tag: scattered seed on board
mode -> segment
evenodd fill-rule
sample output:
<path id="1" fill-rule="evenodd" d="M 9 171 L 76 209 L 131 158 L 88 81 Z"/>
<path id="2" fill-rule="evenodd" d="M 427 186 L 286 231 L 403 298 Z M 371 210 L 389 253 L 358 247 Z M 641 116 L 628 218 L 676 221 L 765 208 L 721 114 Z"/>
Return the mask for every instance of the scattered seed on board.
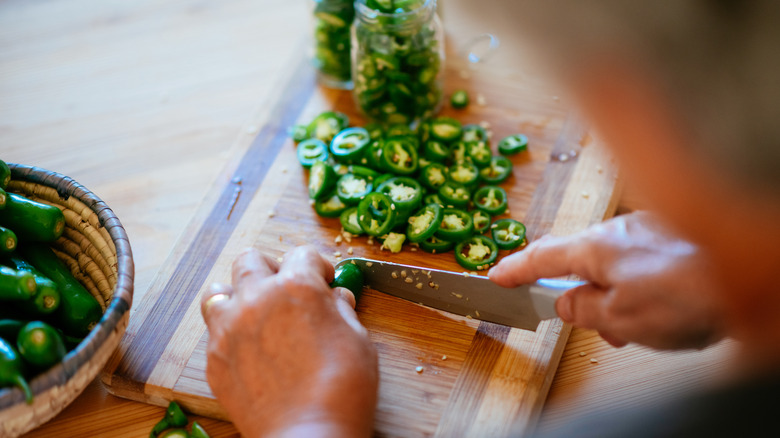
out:
<path id="1" fill-rule="evenodd" d="M 590 195 L 589 194 L 587 191 L 583 191 L 582 194 L 581 194 L 584 199 L 588 199 Z"/>
<path id="2" fill-rule="evenodd" d="M 423 285 L 422 283 L 418 283 L 414 286 L 418 289 L 422 289 Z"/>
<path id="3" fill-rule="evenodd" d="M 407 277 L 403 280 L 407 283 L 413 283 L 414 281 L 411 277 Z"/>
<path id="4" fill-rule="evenodd" d="M 276 261 L 277 260 L 280 263 L 284 262 L 283 261 L 283 257 L 277 257 Z"/>
<path id="5" fill-rule="evenodd" d="M 591 357 L 590 362 L 594 364 L 598 364 L 599 363 L 597 359 L 593 358 L 592 359 Z"/>
<path id="6" fill-rule="evenodd" d="M 415 370 L 418 374 L 424 373 L 423 372 L 424 370 L 423 366 L 417 366 Z"/>
<path id="7" fill-rule="evenodd" d="M 477 94 L 476 99 L 477 104 L 481 106 L 485 106 L 486 105 L 486 101 L 485 97 L 482 93 L 478 93 L 480 94 Z"/>
<path id="8" fill-rule="evenodd" d="M 587 353 L 583 351 L 584 352 L 580 352 L 579 355 L 581 357 L 583 357 L 587 355 Z"/>
<path id="9" fill-rule="evenodd" d="M 350 255 L 352 255 L 354 251 L 352 247 L 350 247 L 347 249 L 347 253 Z"/>
<path id="10" fill-rule="evenodd" d="M 333 253 L 334 257 L 339 258 L 340 258 L 342 257 L 342 253 L 340 251 L 336 251 Z"/>
<path id="11" fill-rule="evenodd" d="M 447 360 L 447 356 L 445 355 L 443 355 L 441 359 L 443 361 Z"/>
<path id="12" fill-rule="evenodd" d="M 340 244 L 343 240 L 343 237 L 341 235 L 337 235 L 334 239 L 334 241 L 336 244 Z"/>

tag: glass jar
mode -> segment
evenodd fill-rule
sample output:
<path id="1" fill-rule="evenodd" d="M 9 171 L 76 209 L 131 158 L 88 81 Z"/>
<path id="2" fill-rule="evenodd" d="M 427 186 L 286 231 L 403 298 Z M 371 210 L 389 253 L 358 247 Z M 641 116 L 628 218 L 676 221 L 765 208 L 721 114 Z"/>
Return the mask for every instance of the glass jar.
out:
<path id="1" fill-rule="evenodd" d="M 359 0 L 354 3 L 356 16 L 352 36 L 352 74 L 356 104 L 371 119 L 388 124 L 412 123 L 432 116 L 440 109 L 442 97 L 442 72 L 444 64 L 444 51 L 443 30 L 436 12 L 436 0 Z"/>
<path id="2" fill-rule="evenodd" d="M 313 33 L 314 51 L 312 59 L 318 74 L 318 79 L 323 85 L 334 88 L 347 89 L 352 87 L 351 76 L 350 45 L 352 24 L 354 17 L 354 8 L 352 0 L 313 0 Z"/>

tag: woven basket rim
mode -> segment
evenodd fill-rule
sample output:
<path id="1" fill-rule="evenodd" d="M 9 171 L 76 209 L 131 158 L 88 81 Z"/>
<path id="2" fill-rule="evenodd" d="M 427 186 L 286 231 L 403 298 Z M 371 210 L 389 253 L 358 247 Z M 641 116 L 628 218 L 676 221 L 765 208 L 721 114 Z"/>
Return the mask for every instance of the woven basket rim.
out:
<path id="1" fill-rule="evenodd" d="M 68 353 L 62 362 L 36 377 L 29 382 L 34 395 L 39 395 L 54 387 L 64 385 L 80 368 L 89 363 L 94 352 L 98 350 L 117 326 L 123 317 L 130 309 L 132 302 L 134 271 L 132 252 L 126 232 L 117 217 L 106 203 L 89 190 L 66 175 L 33 166 L 11 163 L 7 163 L 12 172 L 12 179 L 35 183 L 56 189 L 61 198 L 66 199 L 74 197 L 82 202 L 95 212 L 101 224 L 109 234 L 116 247 L 117 265 L 117 279 L 112 298 L 98 324 L 76 348 Z M 1 388 L 0 393 L 0 411 L 20 403 L 25 403 L 23 394 L 15 388 Z"/>

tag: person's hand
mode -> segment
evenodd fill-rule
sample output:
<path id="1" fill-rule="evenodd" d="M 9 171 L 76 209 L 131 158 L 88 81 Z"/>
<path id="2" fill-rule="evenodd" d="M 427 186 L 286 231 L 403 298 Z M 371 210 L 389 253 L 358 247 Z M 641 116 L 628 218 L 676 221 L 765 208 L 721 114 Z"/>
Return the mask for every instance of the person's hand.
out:
<path id="1" fill-rule="evenodd" d="M 649 213 L 636 213 L 618 217 L 573 235 L 564 237 L 545 237 L 529 245 L 526 249 L 505 258 L 489 272 L 489 279 L 502 286 L 510 287 L 542 278 L 576 274 L 589 283 L 568 291 L 556 301 L 556 311 L 562 319 L 579 327 L 597 330 L 605 340 L 618 347 L 633 342 L 661 349 L 702 348 L 720 339 L 723 331 L 717 288 L 704 256 L 696 246 L 674 237 Z"/>
<path id="2" fill-rule="evenodd" d="M 209 331 L 206 374 L 212 391 L 244 436 L 333 436 L 346 437 L 369 436 L 372 431 L 378 381 L 377 352 L 354 313 L 355 298 L 346 288 L 331 289 L 328 285 L 334 275 L 334 268 L 312 248 L 300 247 L 286 255 L 282 264 L 254 250 L 249 250 L 238 256 L 233 265 L 231 286 L 217 284 L 202 298 L 202 309 Z"/>

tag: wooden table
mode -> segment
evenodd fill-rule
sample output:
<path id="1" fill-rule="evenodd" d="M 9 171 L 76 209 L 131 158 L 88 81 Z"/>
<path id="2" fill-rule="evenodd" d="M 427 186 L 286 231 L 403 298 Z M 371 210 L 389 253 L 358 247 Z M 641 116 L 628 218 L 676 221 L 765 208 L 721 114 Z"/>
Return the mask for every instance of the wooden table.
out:
<path id="1" fill-rule="evenodd" d="M 136 263 L 135 300 L 139 301 L 203 196 L 230 155 L 232 145 L 244 137 L 256 135 L 259 127 L 252 124 L 273 99 L 276 86 L 283 81 L 279 68 L 296 58 L 305 29 L 306 2 L 285 0 L 166 1 L 106 2 L 91 0 L 5 1 L 0 3 L 0 157 L 6 161 L 33 164 L 69 175 L 101 196 L 116 212 L 130 235 Z M 634 346 L 614 350 L 591 331 L 573 330 L 540 421 L 540 428 L 552 426 L 579 414 L 628 404 L 655 403 L 663 397 L 688 391 L 726 369 L 731 346 L 725 343 L 701 352 L 661 353 Z M 162 414 L 163 409 L 113 397 L 96 380 L 60 416 L 28 435 L 36 437 L 89 436 L 144 437 Z M 459 47 L 476 34 L 487 30 L 501 36 L 502 29 L 478 29 L 459 12 L 458 3 L 465 0 L 446 0 L 445 26 L 459 31 L 448 33 L 449 43 Z M 213 437 L 238 435 L 231 424 L 199 418 Z M 510 47 L 502 47 L 486 66 L 499 69 L 518 56 Z M 636 206 L 628 197 L 623 210 Z"/>

